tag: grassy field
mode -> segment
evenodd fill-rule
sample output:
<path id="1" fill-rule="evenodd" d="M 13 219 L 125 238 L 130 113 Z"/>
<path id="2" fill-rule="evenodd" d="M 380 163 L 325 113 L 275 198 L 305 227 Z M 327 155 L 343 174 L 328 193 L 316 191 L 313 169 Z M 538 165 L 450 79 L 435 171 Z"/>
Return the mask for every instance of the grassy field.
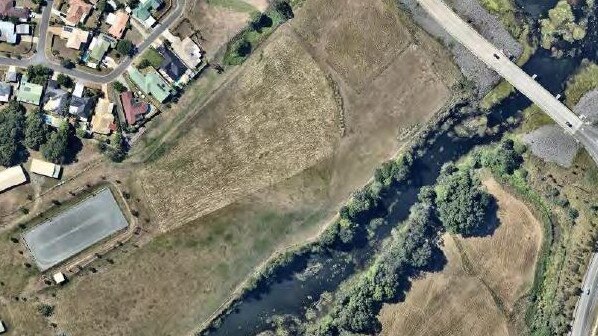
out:
<path id="1" fill-rule="evenodd" d="M 178 335 L 188 333 L 209 317 L 260 264 L 281 247 L 303 242 L 317 233 L 353 191 L 369 180 L 379 163 L 394 155 L 407 138 L 404 131 L 413 132 L 450 101 L 453 85 L 459 81 L 459 73 L 436 41 L 423 33 L 386 1 L 365 2 L 313 0 L 296 13 L 296 21 L 285 25 L 271 36 L 242 66 L 225 72 L 221 77 L 210 71 L 187 91 L 175 109 L 164 113 L 161 130 L 173 131 L 171 140 L 161 144 L 159 135 L 143 144 L 160 149 L 149 164 L 129 163 L 97 167 L 44 201 L 42 209 L 50 200 L 106 175 L 111 179 L 121 179 L 123 187 L 131 193 L 130 205 L 141 212 L 144 233 L 133 243 L 128 243 L 95 262 L 64 287 L 39 294 L 43 300 L 57 306 L 51 321 L 72 335 Z M 354 44 L 336 60 L 332 49 L 318 48 L 298 33 L 302 31 L 309 36 L 326 31 L 319 43 L 341 48 L 338 40 L 354 23 L 356 14 L 367 18 L 369 33 L 361 32 Z M 379 50 L 387 59 L 377 58 L 375 67 L 351 66 L 346 53 Z M 330 16 L 335 9 L 340 17 L 334 20 L 314 21 L 301 17 L 320 14 L 319 10 Z M 189 6 L 206 6 L 229 16 L 230 11 L 198 1 Z M 354 57 L 360 65 L 370 55 L 359 55 Z M 14 281 L 33 281 L 29 275 Z M 204 12 L 199 24 L 208 24 Z M 399 33 L 400 38 L 389 36 L 388 31 Z M 349 81 L 366 75 L 367 80 Z"/>
<path id="2" fill-rule="evenodd" d="M 504 316 L 498 308 L 489 292 L 477 278 L 467 273 L 464 269 L 464 265 L 453 237 L 445 235 L 443 251 L 448 261 L 442 272 L 427 275 L 421 279 L 414 281 L 404 302 L 399 304 L 385 305 L 378 316 L 383 326 L 381 335 L 390 336 L 406 335 L 421 336 L 445 335 L 498 336 L 508 335 L 507 322 Z"/>
<path id="3" fill-rule="evenodd" d="M 585 63 L 567 83 L 565 94 L 566 99 L 565 102 L 568 107 L 573 108 L 582 97 L 586 93 L 598 87 L 598 65 L 594 63 Z"/>
<path id="4" fill-rule="evenodd" d="M 170 226 L 183 223 L 213 211 L 244 195 L 258 190 L 296 174 L 320 161 L 331 154 L 339 133 L 336 123 L 338 109 L 324 73 L 315 64 L 309 55 L 286 34 L 278 34 L 256 57 L 252 58 L 244 70 L 219 97 L 215 97 L 205 109 L 205 113 L 190 122 L 185 129 L 180 129 L 177 143 L 159 160 L 144 170 L 141 176 L 145 190 L 150 195 L 156 195 L 149 200 L 159 221 Z"/>
<path id="5" fill-rule="evenodd" d="M 206 0 L 209 5 L 214 6 L 220 6 L 238 12 L 242 12 L 251 13 L 258 10 L 258 9 L 247 2 L 242 0 Z"/>
<path id="6" fill-rule="evenodd" d="M 542 227 L 525 204 L 509 193 L 494 180 L 488 177 L 484 182 L 488 191 L 497 199 L 499 226 L 491 236 L 475 238 L 467 238 L 445 235 L 443 249 L 448 261 L 444 269 L 437 273 L 427 275 L 421 279 L 415 280 L 404 302 L 385 306 L 379 315 L 384 329 L 381 335 L 509 335 L 513 329 L 513 320 L 522 319 L 522 312 L 516 309 L 517 302 L 525 296 L 533 280 L 536 258 L 542 239 Z"/>

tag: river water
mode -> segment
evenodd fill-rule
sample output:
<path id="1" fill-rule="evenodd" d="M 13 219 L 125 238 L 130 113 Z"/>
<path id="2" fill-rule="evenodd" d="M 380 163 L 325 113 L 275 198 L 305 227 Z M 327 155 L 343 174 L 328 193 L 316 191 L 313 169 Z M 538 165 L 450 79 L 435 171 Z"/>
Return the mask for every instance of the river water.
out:
<path id="1" fill-rule="evenodd" d="M 376 237 L 368 245 L 345 252 L 328 252 L 310 253 L 302 257 L 285 270 L 285 274 L 278 275 L 273 284 L 259 287 L 238 303 L 230 314 L 223 317 L 219 327 L 208 330 L 204 334 L 208 335 L 237 336 L 254 335 L 270 328 L 269 318 L 275 315 L 291 314 L 300 317 L 304 316 L 306 308 L 314 304 L 324 292 L 332 292 L 346 279 L 362 266 L 376 251 L 375 247 L 389 234 L 391 228 L 396 226 L 407 217 L 409 208 L 415 203 L 417 194 L 420 188 L 434 183 L 443 164 L 449 161 L 458 159 L 477 145 L 490 143 L 499 139 L 503 134 L 514 126 L 507 126 L 504 122 L 507 118 L 520 116 L 520 112 L 531 104 L 527 98 L 517 92 L 495 107 L 488 115 L 488 127 L 499 126 L 499 132 L 493 136 L 466 138 L 453 137 L 451 130 L 440 131 L 433 144 L 427 147 L 426 154 L 421 158 L 416 159 L 414 169 L 418 174 L 411 179 L 411 184 L 398 186 L 383 197 L 383 202 L 389 210 L 384 216 L 388 224 L 380 229 Z M 523 68 L 529 75 L 538 74 L 537 80 L 553 94 L 563 93 L 565 81 L 580 65 L 582 56 L 553 58 L 548 51 L 538 50 Z M 528 1 L 516 0 L 530 16 L 537 17 L 553 6 L 556 1 L 534 0 Z M 584 50 L 583 56 L 593 58 L 595 54 L 595 47 Z"/>

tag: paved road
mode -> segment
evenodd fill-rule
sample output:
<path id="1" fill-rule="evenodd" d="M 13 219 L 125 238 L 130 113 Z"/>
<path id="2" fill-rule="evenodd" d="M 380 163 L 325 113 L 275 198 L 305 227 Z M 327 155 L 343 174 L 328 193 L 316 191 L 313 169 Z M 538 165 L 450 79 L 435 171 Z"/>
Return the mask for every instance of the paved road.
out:
<path id="1" fill-rule="evenodd" d="M 573 327 L 570 336 L 587 336 L 591 335 L 592 329 L 594 322 L 596 307 L 598 303 L 598 276 L 598 256 L 594 254 L 590 263 L 588 270 L 585 275 L 582 287 L 582 293 L 575 310 Z"/>
<path id="2" fill-rule="evenodd" d="M 441 0 L 418 0 L 419 4 L 454 38 L 468 49 L 488 66 L 493 69 L 533 102 L 537 105 L 568 133 L 573 135 L 576 140 L 584 146 L 596 163 L 598 163 L 598 128 L 586 124 L 576 115 L 549 92 L 511 61 L 498 49 L 484 38 L 457 15 Z M 575 313 L 572 331 L 572 336 L 589 336 L 592 330 L 596 309 L 598 305 L 598 257 L 593 257 L 585 277 L 583 291 Z"/>
<path id="3" fill-rule="evenodd" d="M 419 4 L 454 38 L 468 49 L 488 66 L 498 73 L 538 106 L 570 134 L 576 133 L 583 124 L 582 120 L 557 99 L 548 91 L 510 60 L 497 48 L 483 37 L 456 14 L 441 0 L 418 0 Z"/>
<path id="4" fill-rule="evenodd" d="M 137 46 L 137 56 L 125 58 L 111 73 L 103 75 L 89 73 L 75 69 L 66 69 L 59 64 L 50 61 L 47 57 L 45 51 L 47 40 L 47 33 L 53 4 L 53 0 L 49 0 L 43 10 L 42 18 L 40 24 L 40 35 L 36 49 L 36 53 L 32 56 L 28 58 L 16 59 L 0 57 L 0 65 L 24 67 L 41 64 L 55 71 L 63 73 L 80 80 L 93 83 L 104 84 L 114 81 L 118 77 L 130 66 L 135 57 L 142 54 L 158 37 L 182 15 L 187 0 L 174 0 L 174 5 L 166 16 L 160 20 L 159 24 L 153 28 L 152 32 L 141 44 Z"/>

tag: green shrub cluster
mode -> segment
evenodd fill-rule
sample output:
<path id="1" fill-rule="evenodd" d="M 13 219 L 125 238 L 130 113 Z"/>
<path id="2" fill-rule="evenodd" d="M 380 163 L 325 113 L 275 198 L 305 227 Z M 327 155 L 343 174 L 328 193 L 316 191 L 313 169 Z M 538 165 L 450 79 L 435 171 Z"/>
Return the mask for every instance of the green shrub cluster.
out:
<path id="1" fill-rule="evenodd" d="M 292 6 L 287 0 L 275 0 L 272 4 L 264 13 L 256 12 L 251 15 L 251 19 L 248 26 L 242 31 L 229 43 L 224 59 L 224 63 L 230 65 L 238 65 L 242 63 L 246 60 L 253 50 L 279 26 L 286 21 L 294 17 Z"/>

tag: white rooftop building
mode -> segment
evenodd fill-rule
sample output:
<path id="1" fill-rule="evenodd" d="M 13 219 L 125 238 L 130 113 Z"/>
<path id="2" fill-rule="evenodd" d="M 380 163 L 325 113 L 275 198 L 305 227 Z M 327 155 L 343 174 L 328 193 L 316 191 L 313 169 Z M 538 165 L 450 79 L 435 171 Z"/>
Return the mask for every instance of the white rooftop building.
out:
<path id="1" fill-rule="evenodd" d="M 54 274 L 53 277 L 54 282 L 59 285 L 65 282 L 66 281 L 66 277 L 65 276 L 62 272 L 58 272 Z"/>
<path id="2" fill-rule="evenodd" d="M 0 192 L 2 192 L 19 185 L 27 182 L 27 178 L 24 172 L 22 167 L 19 165 L 4 170 L 0 172 Z"/>
<path id="3" fill-rule="evenodd" d="M 59 178 L 62 166 L 36 159 L 33 159 L 30 169 L 32 173 L 54 178 Z"/>

